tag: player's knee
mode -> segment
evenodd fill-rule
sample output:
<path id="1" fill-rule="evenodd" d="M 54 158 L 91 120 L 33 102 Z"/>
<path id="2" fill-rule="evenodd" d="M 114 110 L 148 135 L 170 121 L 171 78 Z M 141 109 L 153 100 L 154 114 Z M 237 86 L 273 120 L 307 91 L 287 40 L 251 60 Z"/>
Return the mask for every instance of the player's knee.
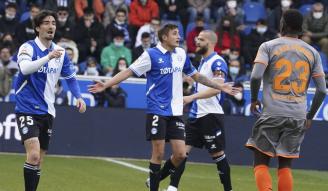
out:
<path id="1" fill-rule="evenodd" d="M 182 162 L 187 156 L 185 152 L 180 152 L 175 154 L 174 153 L 173 157 L 178 163 Z"/>
<path id="2" fill-rule="evenodd" d="M 154 157 L 156 161 L 162 161 L 164 157 L 164 152 L 155 152 L 157 153 L 153 153 L 153 159 Z"/>
<path id="3" fill-rule="evenodd" d="M 28 152 L 27 158 L 27 162 L 34 165 L 39 165 L 40 163 L 40 156 L 39 152 L 30 152 L 29 154 Z"/>
<path id="4" fill-rule="evenodd" d="M 221 151 L 217 152 L 211 153 L 211 156 L 214 157 L 219 157 L 223 155 L 224 155 L 224 151 Z"/>

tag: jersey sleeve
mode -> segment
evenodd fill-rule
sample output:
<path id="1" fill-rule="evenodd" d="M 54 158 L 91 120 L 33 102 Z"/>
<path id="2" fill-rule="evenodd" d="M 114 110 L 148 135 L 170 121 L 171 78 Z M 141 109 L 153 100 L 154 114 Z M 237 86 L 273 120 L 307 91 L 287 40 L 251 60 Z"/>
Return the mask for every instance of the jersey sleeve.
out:
<path id="1" fill-rule="evenodd" d="M 225 76 L 229 75 L 228 74 L 228 67 L 225 61 L 220 59 L 216 60 L 212 63 L 211 68 L 211 69 L 213 73 L 217 71 L 224 73 Z"/>
<path id="2" fill-rule="evenodd" d="M 267 66 L 269 62 L 269 51 L 267 46 L 266 43 L 262 43 L 261 46 L 260 46 L 255 59 L 254 62 L 254 63 L 258 63 L 263 64 Z"/>
<path id="3" fill-rule="evenodd" d="M 61 72 L 61 76 L 65 79 L 69 79 L 75 76 L 76 75 L 73 64 L 71 62 L 66 52 L 65 53 L 63 63 L 63 64 Z"/>
<path id="4" fill-rule="evenodd" d="M 25 60 L 32 61 L 33 52 L 33 48 L 30 44 L 26 43 L 24 43 L 24 44 L 20 46 L 17 56 L 17 62 L 19 65 L 21 61 Z"/>
<path id="5" fill-rule="evenodd" d="M 151 69 L 151 60 L 148 52 L 146 51 L 144 51 L 142 55 L 133 63 L 128 67 L 138 76 L 142 76 L 141 75 L 147 72 Z"/>
<path id="6" fill-rule="evenodd" d="M 190 76 L 194 75 L 197 71 L 193 65 L 192 64 L 189 57 L 187 55 L 186 58 L 185 63 L 183 69 L 183 73 L 184 73 L 189 76 Z"/>
<path id="7" fill-rule="evenodd" d="M 311 75 L 313 78 L 317 77 L 321 77 L 325 75 L 323 70 L 322 61 L 320 56 L 318 52 L 315 53 L 313 68 L 312 66 L 312 71 Z"/>

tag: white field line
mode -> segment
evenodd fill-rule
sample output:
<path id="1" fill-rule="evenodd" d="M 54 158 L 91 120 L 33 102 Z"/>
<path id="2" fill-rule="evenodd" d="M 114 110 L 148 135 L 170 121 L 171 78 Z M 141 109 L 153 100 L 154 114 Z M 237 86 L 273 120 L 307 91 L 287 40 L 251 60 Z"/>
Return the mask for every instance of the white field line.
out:
<path id="1" fill-rule="evenodd" d="M 113 163 L 118 164 L 122 166 L 123 166 L 134 169 L 144 172 L 148 173 L 149 171 L 149 169 L 142 167 L 126 162 L 120 161 L 115 159 L 109 158 L 96 158 L 98 159 Z"/>

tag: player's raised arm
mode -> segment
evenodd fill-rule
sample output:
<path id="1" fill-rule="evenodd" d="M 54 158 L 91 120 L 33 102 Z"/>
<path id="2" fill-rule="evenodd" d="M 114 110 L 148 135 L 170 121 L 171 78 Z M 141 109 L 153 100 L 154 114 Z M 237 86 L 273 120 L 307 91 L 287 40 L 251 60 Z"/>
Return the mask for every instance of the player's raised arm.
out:
<path id="1" fill-rule="evenodd" d="M 184 104 L 187 104 L 197 99 L 206 99 L 214 96 L 220 93 L 222 91 L 220 90 L 211 88 L 207 89 L 208 90 L 198 92 L 189 96 L 184 96 Z M 215 74 L 215 78 L 213 80 L 214 82 L 222 84 L 224 83 L 224 73 L 217 71 Z"/>
<path id="2" fill-rule="evenodd" d="M 18 63 L 21 71 L 23 75 L 28 75 L 33 73 L 39 70 L 39 68 L 46 64 L 50 60 L 54 58 L 58 58 L 62 55 L 63 51 L 63 49 L 54 50 L 50 52 L 49 53 L 48 55 L 33 61 L 32 60 L 33 51 L 33 47 L 27 43 L 26 43 L 20 47 L 18 54 Z"/>
<path id="3" fill-rule="evenodd" d="M 219 82 L 212 80 L 209 79 L 205 76 L 197 72 L 193 75 L 191 77 L 196 81 L 204 85 L 215 89 L 220 90 L 227 93 L 231 95 L 235 95 L 236 93 L 240 92 L 240 89 L 235 87 L 233 87 L 233 83 L 230 82 L 226 83 Z"/>
<path id="4" fill-rule="evenodd" d="M 140 76 L 151 69 L 151 61 L 149 55 L 147 51 L 145 51 L 130 67 L 122 71 L 117 74 L 112 78 L 108 80 L 104 83 L 100 81 L 96 81 L 96 83 L 87 87 L 90 87 L 88 88 L 89 92 L 94 93 L 102 92 L 103 91 L 107 88 L 117 84 L 125 80 L 130 77 L 134 74 Z"/>
<path id="5" fill-rule="evenodd" d="M 132 70 L 129 68 L 126 69 L 120 72 L 110 79 L 105 82 L 98 81 L 94 81 L 97 83 L 88 86 L 88 91 L 92 93 L 96 93 L 104 91 L 105 89 L 117 84 L 118 84 L 123 81 L 132 76 L 133 74 Z"/>

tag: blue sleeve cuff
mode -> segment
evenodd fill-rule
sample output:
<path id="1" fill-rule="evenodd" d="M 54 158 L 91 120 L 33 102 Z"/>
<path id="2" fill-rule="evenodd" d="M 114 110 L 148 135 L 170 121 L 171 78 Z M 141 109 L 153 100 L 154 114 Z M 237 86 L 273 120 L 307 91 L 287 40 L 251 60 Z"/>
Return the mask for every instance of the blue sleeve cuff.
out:
<path id="1" fill-rule="evenodd" d="M 74 78 L 68 78 L 70 79 L 66 79 L 67 84 L 69 89 L 75 98 L 80 98 L 82 97 L 81 94 L 79 85 L 76 79 Z"/>

